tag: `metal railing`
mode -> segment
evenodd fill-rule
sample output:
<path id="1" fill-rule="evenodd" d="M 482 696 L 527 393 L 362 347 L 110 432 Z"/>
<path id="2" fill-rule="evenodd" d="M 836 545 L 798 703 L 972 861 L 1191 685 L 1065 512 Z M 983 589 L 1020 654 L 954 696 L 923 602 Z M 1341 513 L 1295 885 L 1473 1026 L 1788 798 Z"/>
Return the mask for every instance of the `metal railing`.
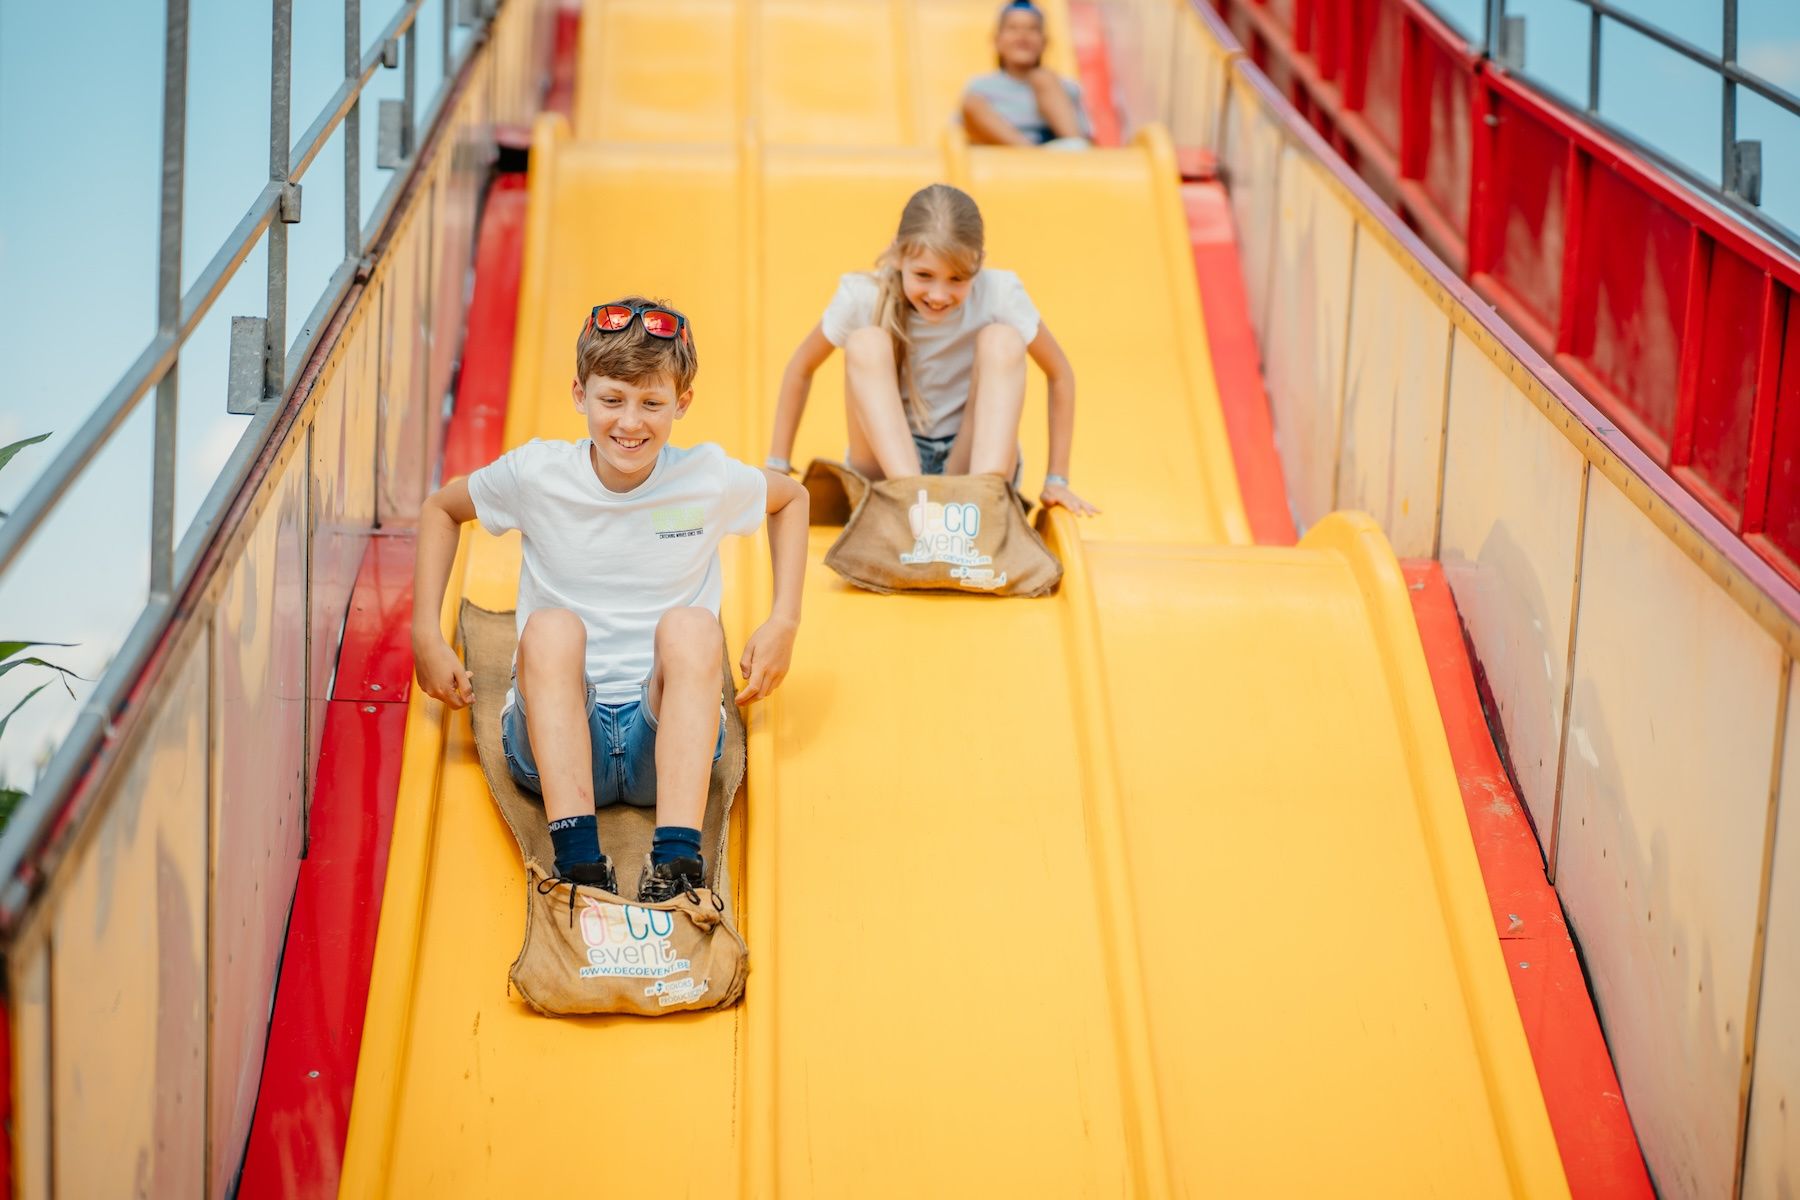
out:
<path id="1" fill-rule="evenodd" d="M 1507 14 L 1507 0 L 1483 0 L 1483 24 L 1479 52 L 1532 84 L 1548 98 L 1577 112 L 1733 213 L 1799 250 L 1800 234 L 1764 210 L 1762 196 L 1762 145 L 1759 139 L 1739 139 L 1739 88 L 1744 89 L 1800 120 L 1800 98 L 1739 62 L 1739 0 L 1721 0 L 1720 53 L 1715 54 L 1633 13 L 1614 0 L 1565 0 L 1588 11 L 1589 40 L 1584 99 L 1579 105 L 1568 102 L 1533 74 L 1525 57 L 1525 17 Z M 1604 37 L 1608 22 L 1627 29 L 1717 76 L 1721 90 L 1720 160 L 1717 180 L 1681 161 L 1668 145 L 1657 145 L 1600 112 Z M 1800 139 L 1799 123 L 1793 133 Z"/>
<path id="2" fill-rule="evenodd" d="M 19 870 L 68 801 L 195 578 L 204 554 L 255 466 L 279 411 L 335 311 L 367 264 L 363 254 L 386 230 L 414 166 L 418 128 L 435 122 L 465 62 L 480 48 L 498 0 L 399 0 L 397 13 L 366 50 L 361 36 L 362 0 L 344 0 L 343 80 L 295 142 L 291 137 L 292 0 L 274 0 L 272 8 L 268 178 L 190 287 L 181 292 L 186 167 L 189 0 L 166 0 L 160 220 L 157 259 L 157 328 L 153 337 L 0 526 L 0 577 L 16 564 L 81 476 L 121 430 L 146 396 L 155 391 L 148 590 L 145 604 L 45 768 L 0 837 L 0 926 L 15 919 L 26 897 Z M 226 410 L 251 418 L 178 545 L 175 541 L 176 441 L 181 351 L 260 240 L 266 246 L 267 306 L 263 317 L 233 317 Z M 291 341 L 288 317 L 288 229 L 302 217 L 302 179 L 341 128 L 344 154 L 343 255 L 324 290 Z M 366 223 L 361 220 L 362 95 L 378 71 L 397 68 L 404 78 L 402 98 L 381 100 L 378 112 L 377 166 L 394 172 Z M 422 123 L 415 112 L 420 13 L 430 3 L 443 7 L 439 45 L 441 81 Z M 453 55 L 452 23 L 476 32 Z"/>

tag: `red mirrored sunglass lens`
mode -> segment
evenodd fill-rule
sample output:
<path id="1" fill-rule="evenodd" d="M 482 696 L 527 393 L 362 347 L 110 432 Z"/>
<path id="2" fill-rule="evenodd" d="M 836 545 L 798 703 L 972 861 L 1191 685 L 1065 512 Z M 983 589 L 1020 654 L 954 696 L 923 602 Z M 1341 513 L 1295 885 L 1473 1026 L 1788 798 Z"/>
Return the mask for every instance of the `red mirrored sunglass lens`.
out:
<path id="1" fill-rule="evenodd" d="M 646 332 L 653 336 L 666 339 L 676 337 L 680 328 L 680 322 L 677 316 L 664 310 L 653 309 L 644 311 L 642 318 Z"/>
<path id="2" fill-rule="evenodd" d="M 631 320 L 633 314 L 629 307 L 619 306 L 603 306 L 595 313 L 594 320 L 598 328 L 608 331 L 616 331 L 624 328 Z"/>

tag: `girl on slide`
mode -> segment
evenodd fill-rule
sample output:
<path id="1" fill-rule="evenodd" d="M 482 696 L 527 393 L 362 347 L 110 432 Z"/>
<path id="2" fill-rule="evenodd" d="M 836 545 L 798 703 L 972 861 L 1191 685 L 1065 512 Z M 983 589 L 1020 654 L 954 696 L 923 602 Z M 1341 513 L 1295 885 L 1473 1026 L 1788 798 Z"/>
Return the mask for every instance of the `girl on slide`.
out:
<path id="1" fill-rule="evenodd" d="M 1043 12 L 1030 0 L 1013 0 L 1001 9 L 994 36 L 998 70 L 971 79 L 964 94 L 960 117 L 971 143 L 1080 149 L 1088 145 L 1093 131 L 1083 108 L 1080 88 L 1074 81 L 1064 80 L 1041 64 L 1047 42 Z"/>
<path id="2" fill-rule="evenodd" d="M 873 273 L 846 273 L 822 318 L 793 353 L 783 376 L 767 465 L 773 470 L 792 471 L 788 460 L 815 372 L 838 347 L 845 353 L 850 466 L 872 479 L 932 474 L 993 474 L 1019 481 L 1018 431 L 1023 409 L 1027 354 L 1043 369 L 1049 384 L 1049 468 L 1039 502 L 1086 516 L 1099 511 L 1070 489 L 1068 474 L 1074 423 L 1075 382 L 1071 366 L 1014 272 L 983 267 L 984 227 L 978 208 L 967 193 L 936 183 L 913 195 L 903 210 L 896 235 Z"/>

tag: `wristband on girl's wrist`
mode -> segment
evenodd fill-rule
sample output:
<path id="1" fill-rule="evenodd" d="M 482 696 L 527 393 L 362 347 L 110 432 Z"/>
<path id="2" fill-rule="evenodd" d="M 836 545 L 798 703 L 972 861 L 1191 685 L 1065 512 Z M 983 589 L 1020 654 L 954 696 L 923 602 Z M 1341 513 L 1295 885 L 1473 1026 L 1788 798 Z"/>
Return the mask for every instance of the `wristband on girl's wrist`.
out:
<path id="1" fill-rule="evenodd" d="M 791 475 L 795 472 L 788 458 L 771 455 L 765 459 L 765 468 Z"/>
<path id="2" fill-rule="evenodd" d="M 1053 473 L 1048 473 L 1045 478 L 1045 487 L 1056 486 L 1069 487 L 1069 480 L 1067 476 Z"/>

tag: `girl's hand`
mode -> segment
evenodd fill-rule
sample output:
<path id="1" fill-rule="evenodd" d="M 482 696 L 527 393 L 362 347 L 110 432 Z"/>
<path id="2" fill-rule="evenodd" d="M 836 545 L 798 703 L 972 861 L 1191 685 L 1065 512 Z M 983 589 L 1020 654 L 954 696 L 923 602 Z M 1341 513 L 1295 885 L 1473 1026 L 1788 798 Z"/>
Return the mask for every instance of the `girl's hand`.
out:
<path id="1" fill-rule="evenodd" d="M 1088 516 L 1097 515 L 1102 511 L 1075 493 L 1065 484 L 1049 484 L 1043 490 L 1039 498 L 1039 503 L 1046 508 L 1057 506 L 1064 507 L 1077 516 Z"/>
<path id="2" fill-rule="evenodd" d="M 473 690 L 469 673 L 456 653 L 441 637 L 438 636 L 422 645 L 415 641 L 415 669 L 420 687 L 430 696 L 454 710 L 467 707 L 473 701 Z"/>
<path id="3" fill-rule="evenodd" d="M 742 706 L 767 697 L 781 684 L 789 670 L 798 622 L 772 616 L 750 636 L 744 647 L 739 664 L 745 683 L 735 697 L 735 703 Z"/>

